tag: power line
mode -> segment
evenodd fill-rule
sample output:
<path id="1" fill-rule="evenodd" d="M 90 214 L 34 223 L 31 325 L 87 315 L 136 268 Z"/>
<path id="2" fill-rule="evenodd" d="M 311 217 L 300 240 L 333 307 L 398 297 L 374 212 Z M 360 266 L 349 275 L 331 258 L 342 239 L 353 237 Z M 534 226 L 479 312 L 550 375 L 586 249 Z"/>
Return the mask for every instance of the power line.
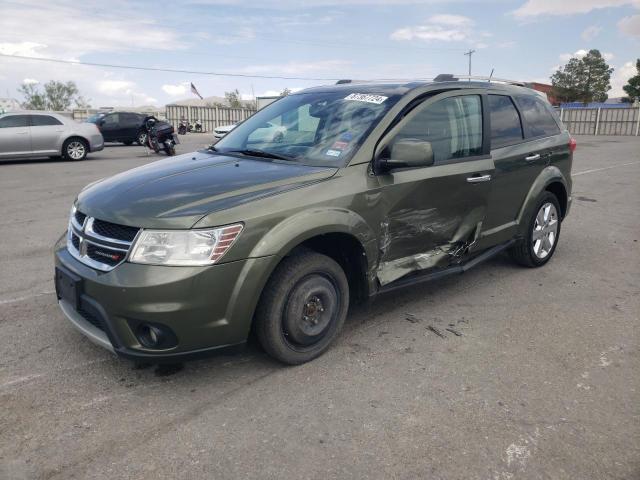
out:
<path id="1" fill-rule="evenodd" d="M 340 78 L 319 78 L 307 77 L 287 76 L 248 74 L 199 71 L 166 68 L 150 67 L 127 65 L 110 64 L 91 62 L 67 60 L 48 58 L 31 57 L 27 56 L 6 54 L 0 53 L 0 57 L 37 61 L 76 65 L 113 68 L 136 70 L 199 75 L 227 77 L 258 78 L 263 79 L 296 80 L 323 81 L 336 81 Z"/>
<path id="2" fill-rule="evenodd" d="M 345 78 L 345 75 L 340 78 L 286 76 L 233 73 L 213 72 L 166 68 L 111 64 L 48 58 L 33 57 L 0 53 L 0 57 L 17 59 L 75 65 L 101 67 L 133 70 L 197 75 L 225 77 L 255 78 L 264 79 L 292 80 L 311 81 L 327 81 L 332 82 Z M 369 81 L 391 82 L 395 81 L 399 82 L 406 81 L 426 81 L 432 79 L 416 77 L 411 79 L 405 78 L 377 78 L 369 79 Z"/>

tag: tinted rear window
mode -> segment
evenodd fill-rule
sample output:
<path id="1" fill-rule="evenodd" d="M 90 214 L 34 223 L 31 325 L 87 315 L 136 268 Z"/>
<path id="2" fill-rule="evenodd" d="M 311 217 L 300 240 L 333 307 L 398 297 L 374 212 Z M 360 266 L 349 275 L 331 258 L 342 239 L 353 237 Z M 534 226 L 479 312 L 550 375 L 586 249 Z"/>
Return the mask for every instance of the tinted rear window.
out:
<path id="1" fill-rule="evenodd" d="M 28 124 L 28 115 L 7 115 L 9 116 L 0 117 L 0 128 L 26 127 Z"/>
<path id="2" fill-rule="evenodd" d="M 489 95 L 489 103 L 491 126 L 491 136 L 492 148 L 498 148 L 504 146 L 515 144 L 523 140 L 523 131 L 520 116 L 512 100 L 509 96 L 499 95 Z"/>
<path id="3" fill-rule="evenodd" d="M 62 122 L 55 118 L 47 115 L 31 115 L 31 126 L 45 126 L 58 125 L 62 125 Z"/>
<path id="4" fill-rule="evenodd" d="M 540 99 L 534 96 L 522 96 L 518 98 L 518 103 L 523 114 L 527 132 L 527 137 L 536 137 L 551 136 L 560 133 L 560 130 L 550 111 L 548 106 Z"/>

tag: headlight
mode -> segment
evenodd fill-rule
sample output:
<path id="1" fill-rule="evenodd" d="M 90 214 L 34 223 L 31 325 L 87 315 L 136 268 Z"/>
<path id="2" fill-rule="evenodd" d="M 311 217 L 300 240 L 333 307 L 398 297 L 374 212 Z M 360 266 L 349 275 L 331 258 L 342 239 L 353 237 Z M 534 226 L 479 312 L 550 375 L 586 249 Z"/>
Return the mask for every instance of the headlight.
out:
<path id="1" fill-rule="evenodd" d="M 232 245 L 243 229 L 242 223 L 213 229 L 193 230 L 170 230 L 166 231 L 150 230 L 143 230 L 135 242 L 129 261 L 133 263 L 178 266 L 201 266 L 214 264 L 223 256 Z"/>

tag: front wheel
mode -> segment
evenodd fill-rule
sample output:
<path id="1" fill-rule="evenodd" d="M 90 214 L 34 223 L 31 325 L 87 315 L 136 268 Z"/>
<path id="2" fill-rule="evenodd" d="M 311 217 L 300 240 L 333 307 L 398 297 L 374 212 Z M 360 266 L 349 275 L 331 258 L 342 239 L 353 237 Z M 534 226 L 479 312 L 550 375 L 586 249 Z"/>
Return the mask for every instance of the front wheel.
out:
<path id="1" fill-rule="evenodd" d="M 337 336 L 345 320 L 349 304 L 349 289 L 347 279 L 340 265 L 331 258 L 321 254 L 307 251 L 285 258 L 276 269 L 265 287 L 256 311 L 255 324 L 257 337 L 267 353 L 281 362 L 292 365 L 302 364 L 317 357 L 326 351 Z"/>
<path id="2" fill-rule="evenodd" d="M 524 266 L 531 267 L 538 267 L 547 263 L 554 254 L 560 234 L 561 222 L 560 214 L 561 210 L 556 196 L 550 192 L 545 192 L 538 201 L 528 224 L 527 229 L 526 237 L 519 240 L 511 250 L 511 256 L 518 263 Z"/>

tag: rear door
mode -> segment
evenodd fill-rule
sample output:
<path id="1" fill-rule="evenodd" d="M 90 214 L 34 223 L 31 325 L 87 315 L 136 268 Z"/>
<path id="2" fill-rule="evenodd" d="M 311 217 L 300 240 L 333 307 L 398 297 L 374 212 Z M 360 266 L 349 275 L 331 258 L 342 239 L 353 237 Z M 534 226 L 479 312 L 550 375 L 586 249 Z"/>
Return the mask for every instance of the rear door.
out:
<path id="1" fill-rule="evenodd" d="M 385 200 L 386 210 L 382 223 L 381 254 L 378 276 L 380 283 L 384 285 L 415 271 L 448 266 L 461 260 L 473 245 L 481 229 L 485 217 L 493 170 L 493 163 L 488 153 L 487 137 L 484 133 L 485 120 L 482 105 L 482 92 L 474 91 L 462 93 L 458 91 L 437 95 L 417 106 L 390 132 L 394 136 L 389 145 L 400 139 L 412 138 L 430 142 L 434 153 L 434 165 L 426 167 L 396 170 L 378 177 Z"/>
<path id="2" fill-rule="evenodd" d="M 545 104 L 536 94 L 528 95 L 510 95 L 498 92 L 488 95 L 491 129 L 491 153 L 496 169 L 482 241 L 483 247 L 511 239 L 517 227 L 516 220 L 519 212 L 533 183 L 550 161 L 556 141 L 556 135 L 560 133 L 560 129 Z"/>
<path id="3" fill-rule="evenodd" d="M 0 158 L 17 158 L 31 155 L 31 139 L 28 115 L 18 114 L 11 114 L 0 116 Z"/>
<path id="4" fill-rule="evenodd" d="M 61 151 L 61 138 L 65 131 L 65 126 L 61 121 L 51 115 L 39 114 L 30 114 L 32 150 L 34 155 L 59 155 Z"/>

